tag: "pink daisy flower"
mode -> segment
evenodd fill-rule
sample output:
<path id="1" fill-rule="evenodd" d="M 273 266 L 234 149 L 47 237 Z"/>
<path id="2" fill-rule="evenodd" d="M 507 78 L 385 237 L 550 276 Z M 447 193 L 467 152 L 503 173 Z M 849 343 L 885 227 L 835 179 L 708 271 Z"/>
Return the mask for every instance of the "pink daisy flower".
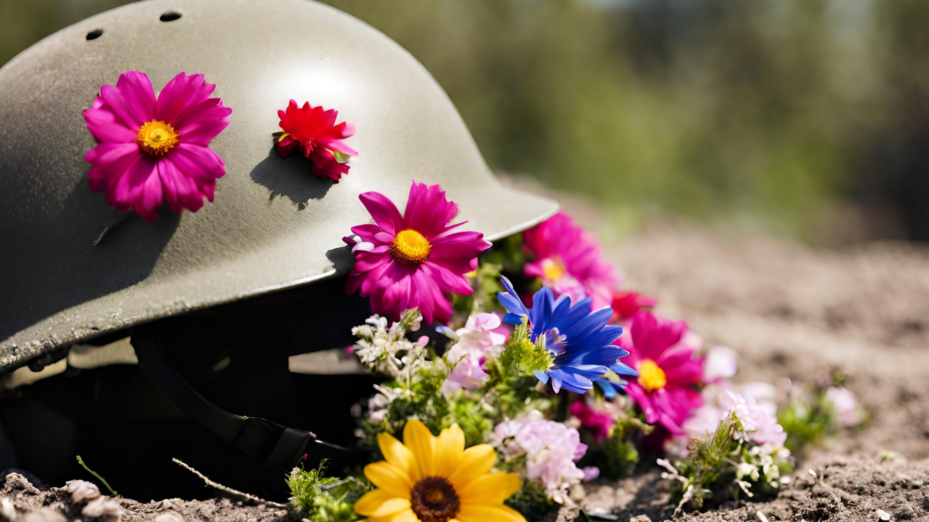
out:
<path id="1" fill-rule="evenodd" d="M 703 359 L 693 357 L 697 349 L 686 342 L 687 326 L 685 322 L 660 319 L 648 312 L 641 311 L 633 316 L 629 336 L 623 336 L 618 341 L 619 345 L 631 353 L 622 361 L 639 371 L 639 377 L 626 385 L 627 393 L 643 411 L 649 424 L 660 423 L 673 434 L 684 434 L 683 424 L 692 410 L 701 406 L 702 398 L 695 386 L 703 380 Z"/>
<path id="2" fill-rule="evenodd" d="M 350 294 L 360 289 L 362 296 L 370 296 L 373 312 L 397 321 L 403 311 L 417 307 L 427 322 L 445 322 L 450 318 L 452 309 L 446 293 L 469 295 L 474 292 L 464 275 L 477 268 L 477 256 L 492 245 L 478 232 L 449 232 L 466 222 L 447 225 L 458 213 L 458 205 L 446 199 L 446 194 L 439 185 L 427 186 L 413 182 L 405 211 L 403 216 L 391 201 L 380 193 L 368 192 L 360 195 L 360 199 L 372 216 L 376 223 L 352 227 L 355 236 L 345 238 L 346 243 L 353 245 L 356 262 L 349 275 L 346 291 Z"/>
<path id="3" fill-rule="evenodd" d="M 610 305 L 619 280 L 613 267 L 601 259 L 601 247 L 593 235 L 585 231 L 566 213 L 559 213 L 524 233 L 524 242 L 529 251 L 535 255 L 535 260 L 525 266 L 525 274 L 540 277 L 545 285 L 552 289 L 557 295 L 568 294 L 575 302 L 586 297 L 592 298 L 592 309 L 598 309 Z"/>
<path id="4" fill-rule="evenodd" d="M 116 86 L 103 85 L 91 108 L 82 112 L 88 129 L 99 144 L 84 156 L 92 166 L 88 174 L 91 190 L 105 192 L 105 202 L 123 212 L 132 209 L 148 223 L 155 220 L 163 203 L 176 212 L 186 209 L 195 212 L 202 207 L 204 198 L 212 202 L 217 179 L 226 174 L 223 160 L 208 147 L 210 141 L 229 125 L 232 109 L 223 106 L 221 98 L 210 98 L 216 85 L 205 83 L 204 76 L 181 73 L 168 82 L 157 98 L 150 80 L 143 72 L 130 71 L 120 75 Z"/>
<path id="5" fill-rule="evenodd" d="M 278 111 L 282 132 L 274 145 L 281 157 L 287 157 L 299 148 L 304 157 L 312 160 L 312 172 L 317 176 L 326 177 L 338 182 L 342 175 L 348 174 L 350 168 L 347 163 L 350 156 L 357 156 L 358 152 L 340 141 L 351 136 L 356 132 L 354 125 L 344 122 L 335 124 L 339 112 L 332 110 L 324 110 L 321 106 L 313 107 L 307 102 L 300 108 L 295 100 L 290 100 L 288 108 Z"/>

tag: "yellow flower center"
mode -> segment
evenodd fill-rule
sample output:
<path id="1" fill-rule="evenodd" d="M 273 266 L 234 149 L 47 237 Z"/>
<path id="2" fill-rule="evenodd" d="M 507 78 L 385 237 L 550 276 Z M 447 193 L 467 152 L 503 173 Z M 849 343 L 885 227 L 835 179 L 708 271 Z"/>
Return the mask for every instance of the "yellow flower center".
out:
<path id="1" fill-rule="evenodd" d="M 411 508 L 420 522 L 446 522 L 455 517 L 458 513 L 460 506 L 459 498 L 452 484 L 443 477 L 426 477 L 415 484 L 411 490 Z"/>
<path id="2" fill-rule="evenodd" d="M 137 135 L 136 140 L 142 152 L 152 156 L 162 156 L 179 144 L 179 138 L 180 134 L 169 124 L 162 121 L 149 121 L 142 125 Z"/>
<path id="3" fill-rule="evenodd" d="M 557 281 L 566 273 L 566 269 L 562 261 L 558 259 L 547 258 L 542 261 L 541 267 L 546 279 L 553 282 Z"/>
<path id="4" fill-rule="evenodd" d="M 403 264 L 408 265 L 419 265 L 423 263 L 428 259 L 431 249 L 431 245 L 427 239 L 420 233 L 414 230 L 405 230 L 398 233 L 395 238 L 390 247 L 390 253 L 394 259 Z"/>
<path id="5" fill-rule="evenodd" d="M 639 364 L 638 368 L 639 376 L 637 382 L 648 392 L 650 392 L 661 389 L 667 384 L 667 380 L 665 372 L 653 361 L 646 359 Z"/>

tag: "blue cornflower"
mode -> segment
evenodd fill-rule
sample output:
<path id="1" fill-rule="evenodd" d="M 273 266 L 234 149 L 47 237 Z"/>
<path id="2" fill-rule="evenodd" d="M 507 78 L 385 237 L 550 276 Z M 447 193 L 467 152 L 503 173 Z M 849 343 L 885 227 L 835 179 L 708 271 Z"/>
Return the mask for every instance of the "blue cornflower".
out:
<path id="1" fill-rule="evenodd" d="M 570 297 L 563 295 L 556 300 L 550 288 L 543 288 L 533 295 L 533 309 L 528 309 L 519 298 L 508 278 L 500 279 L 507 291 L 498 293 L 498 299 L 507 311 L 504 321 L 510 324 L 519 325 L 528 317 L 531 341 L 535 342 L 541 336 L 545 336 L 546 348 L 552 352 L 554 364 L 546 371 L 535 371 L 536 377 L 545 384 L 550 381 L 556 394 L 561 388 L 578 393 L 584 393 L 592 388 L 595 381 L 609 398 L 626 383 L 608 380 L 605 376 L 611 370 L 619 375 L 638 376 L 637 371 L 618 361 L 630 352 L 611 344 L 623 334 L 622 326 L 607 325 L 614 311 L 607 307 L 591 312 L 591 298 L 586 298 L 572 305 Z"/>

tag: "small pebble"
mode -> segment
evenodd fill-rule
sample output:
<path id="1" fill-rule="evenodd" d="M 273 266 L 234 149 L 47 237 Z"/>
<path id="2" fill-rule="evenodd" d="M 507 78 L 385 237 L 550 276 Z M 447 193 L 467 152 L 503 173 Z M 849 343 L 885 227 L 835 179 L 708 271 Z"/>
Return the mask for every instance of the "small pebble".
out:
<path id="1" fill-rule="evenodd" d="M 179 514 L 175 512 L 164 513 L 159 515 L 155 518 L 155 522 L 184 522 L 184 518 Z"/>
<path id="2" fill-rule="evenodd" d="M 21 520 L 24 522 L 66 522 L 66 518 L 56 510 L 47 507 L 27 513 L 25 515 Z"/>
<path id="3" fill-rule="evenodd" d="M 879 509 L 878 511 L 877 509 L 877 515 L 879 516 L 880 520 L 886 522 L 891 520 L 891 514 L 883 510 Z"/>
<path id="4" fill-rule="evenodd" d="M 17 518 L 17 513 L 12 501 L 5 497 L 0 499 L 0 522 L 16 522 Z"/>
<path id="5" fill-rule="evenodd" d="M 812 477 L 817 478 L 818 478 L 818 476 L 815 470 L 811 469 L 809 469 L 808 472 Z"/>
<path id="6" fill-rule="evenodd" d="M 613 514 L 609 511 L 601 507 L 591 509 L 587 510 L 587 514 L 598 519 L 605 520 L 617 520 L 620 518 L 618 516 Z"/>
<path id="7" fill-rule="evenodd" d="M 755 515 L 756 519 L 760 522 L 768 522 L 768 520 L 766 516 L 760 511 L 757 511 Z"/>

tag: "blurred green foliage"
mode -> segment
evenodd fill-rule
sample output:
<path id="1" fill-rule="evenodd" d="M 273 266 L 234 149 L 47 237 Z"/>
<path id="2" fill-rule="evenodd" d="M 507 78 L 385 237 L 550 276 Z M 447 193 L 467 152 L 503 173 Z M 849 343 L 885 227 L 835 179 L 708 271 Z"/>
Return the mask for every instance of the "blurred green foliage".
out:
<path id="1" fill-rule="evenodd" d="M 929 50 L 929 3 L 919 0 L 769 0 L 754 2 L 711 0 L 327 0 L 331 4 L 372 24 L 405 46 L 431 71 L 462 113 L 489 164 L 496 170 L 533 175 L 554 188 L 590 194 L 614 210 L 613 216 L 640 216 L 654 207 L 711 221 L 725 219 L 809 238 L 855 229 L 852 235 L 888 237 L 903 232 L 916 239 L 929 239 L 929 177 L 923 173 L 929 160 L 923 144 L 929 137 L 929 61 L 922 59 Z M 0 4 L 0 63 L 53 30 L 121 2 L 117 0 L 32 0 Z"/>

